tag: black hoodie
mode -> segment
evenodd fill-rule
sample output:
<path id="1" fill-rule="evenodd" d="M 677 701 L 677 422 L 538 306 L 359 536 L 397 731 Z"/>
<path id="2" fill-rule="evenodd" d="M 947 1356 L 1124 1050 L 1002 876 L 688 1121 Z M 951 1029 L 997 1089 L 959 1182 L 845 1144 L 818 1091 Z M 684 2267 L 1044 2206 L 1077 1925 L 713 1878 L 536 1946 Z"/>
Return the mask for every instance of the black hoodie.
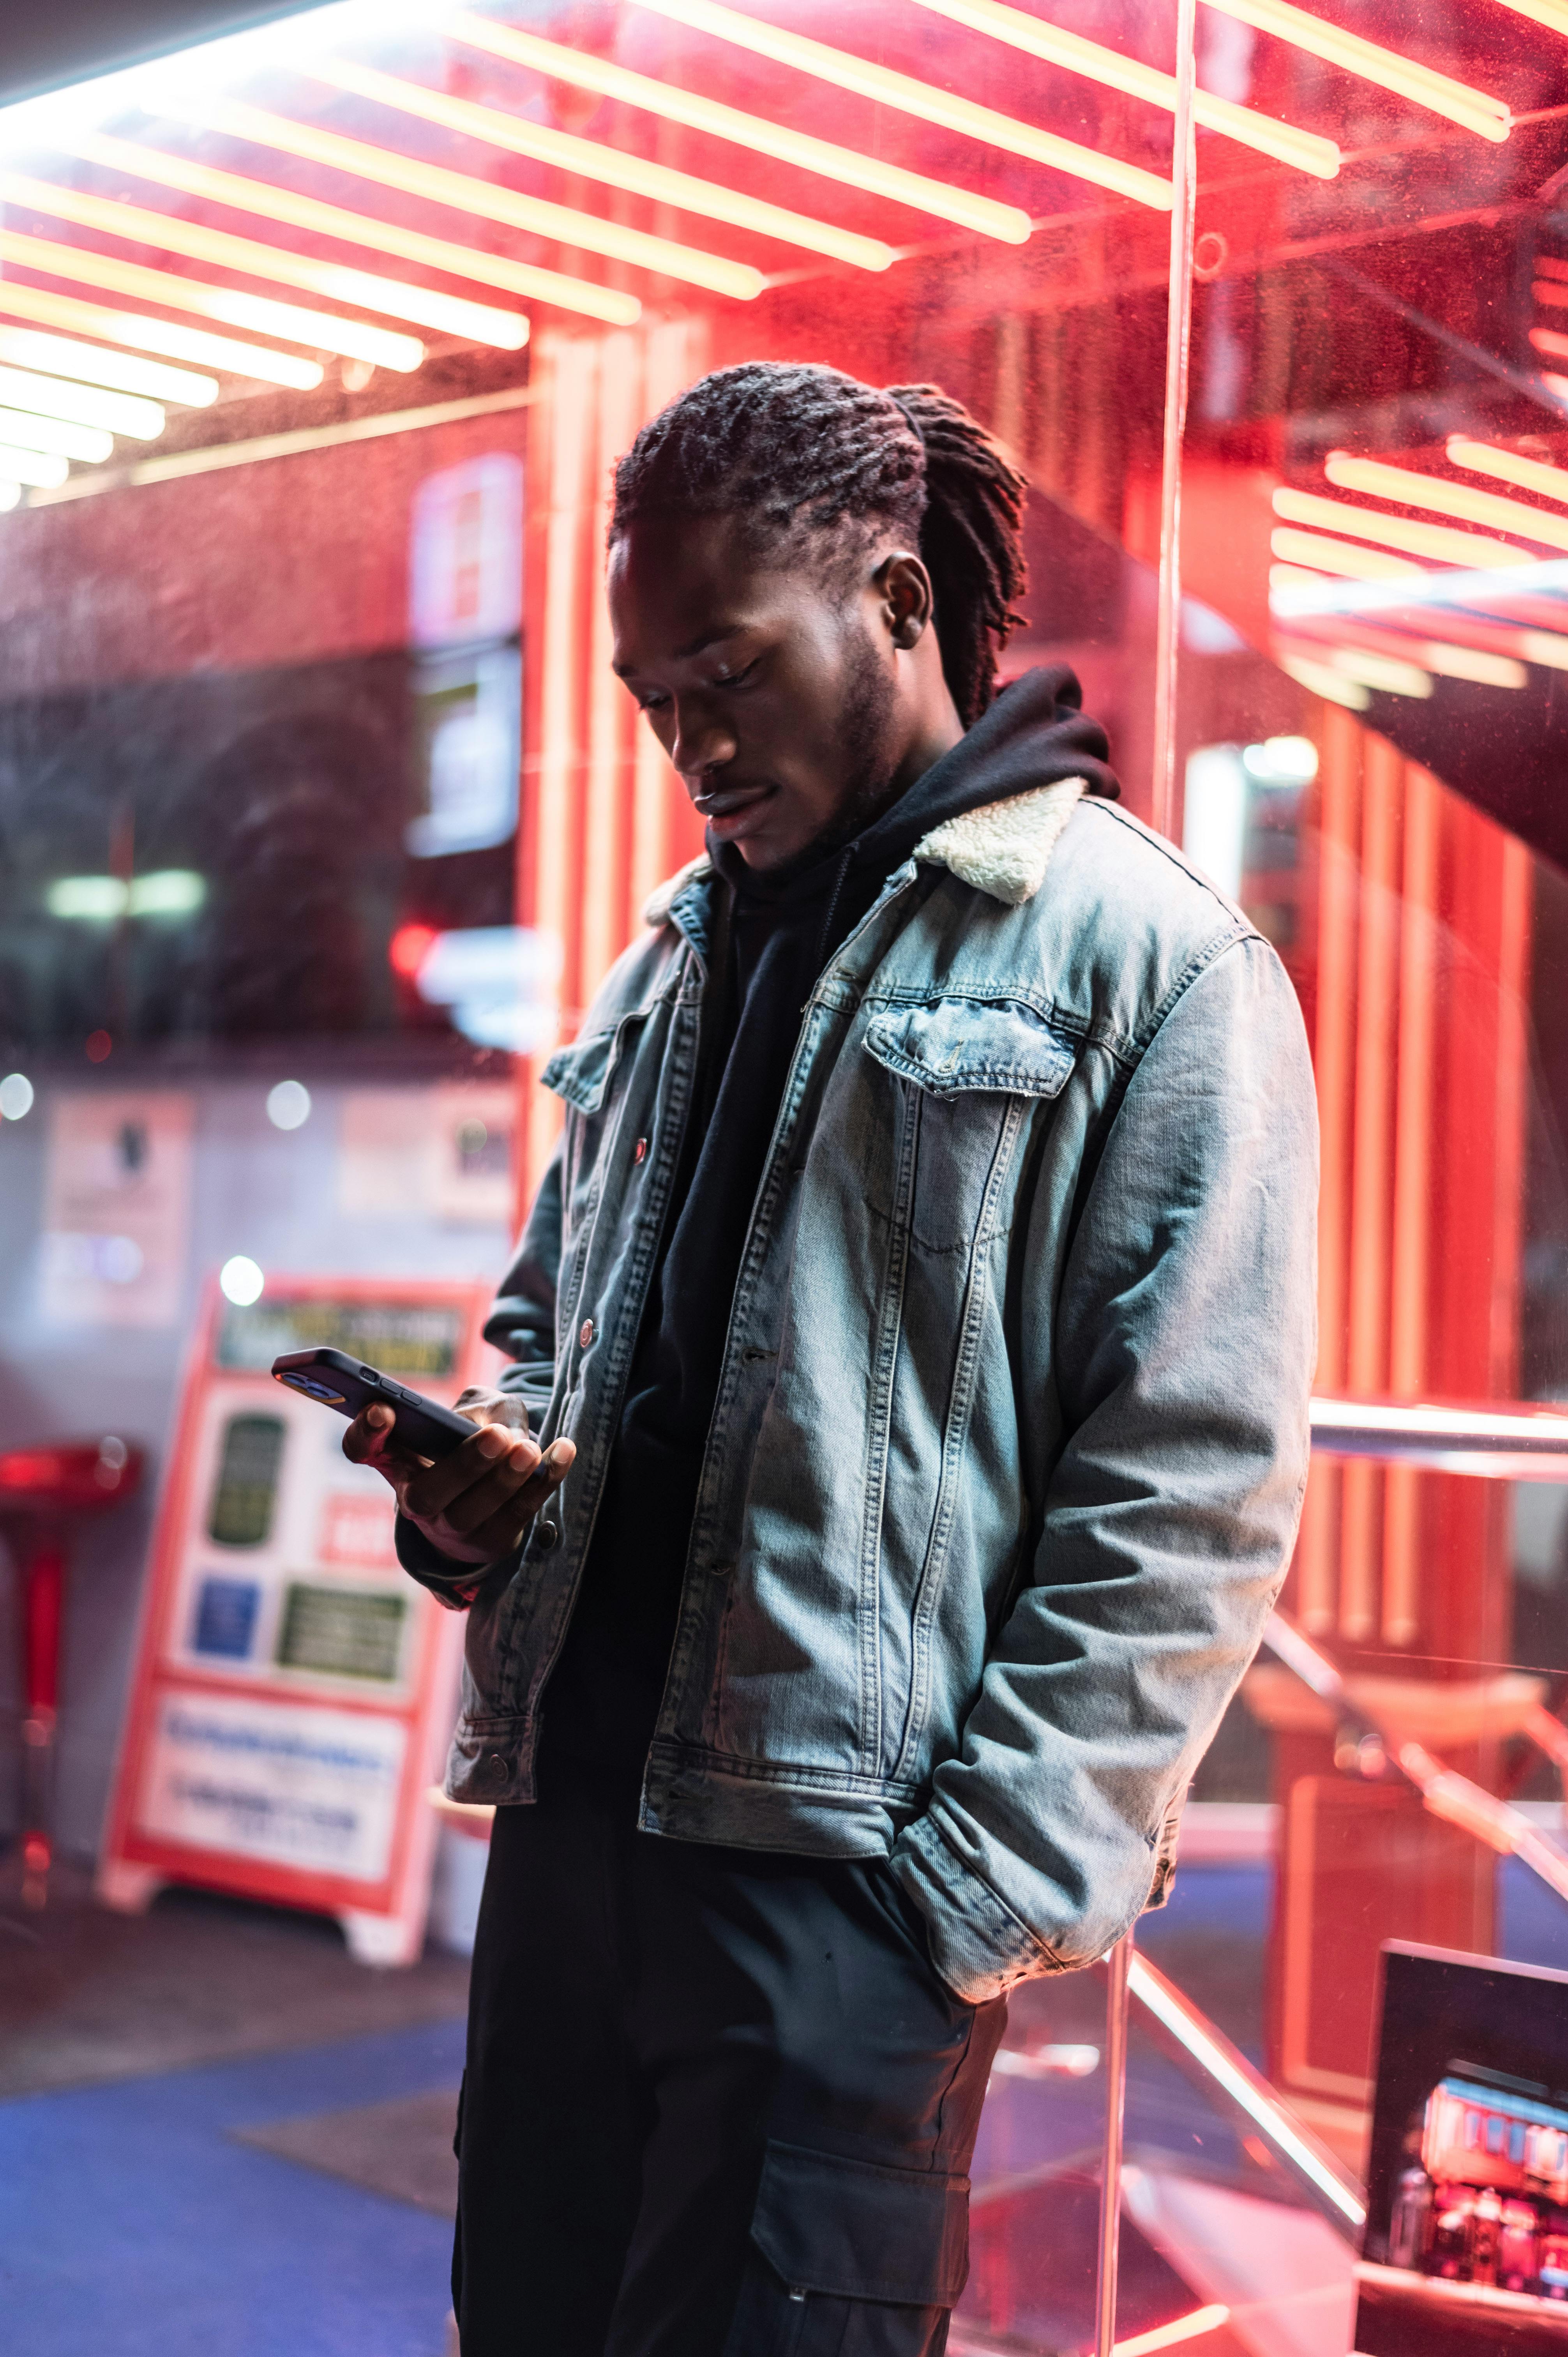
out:
<path id="1" fill-rule="evenodd" d="M 568 1638 L 548 1688 L 542 1775 L 553 1786 L 558 1771 L 633 1806 L 660 1706 L 740 1256 L 806 1004 L 822 968 L 872 906 L 886 881 L 932 828 L 966 812 L 1074 776 L 1108 798 L 1118 792 L 1102 729 L 1081 713 L 1079 682 L 1064 666 L 1030 671 L 1008 686 L 965 736 L 849 844 L 806 853 L 781 869 L 754 874 L 731 845 L 708 844 L 716 874 L 713 970 L 703 1015 L 698 1094 L 676 1179 L 592 1544 Z"/>

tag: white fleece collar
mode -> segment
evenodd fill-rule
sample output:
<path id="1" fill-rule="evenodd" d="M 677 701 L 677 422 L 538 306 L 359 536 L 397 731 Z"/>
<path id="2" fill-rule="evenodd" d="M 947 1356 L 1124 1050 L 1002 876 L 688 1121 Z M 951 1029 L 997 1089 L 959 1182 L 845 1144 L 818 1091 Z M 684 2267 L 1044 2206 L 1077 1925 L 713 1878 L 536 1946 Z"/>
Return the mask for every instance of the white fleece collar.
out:
<path id="1" fill-rule="evenodd" d="M 940 823 L 915 845 L 915 859 L 944 866 L 959 879 L 1008 905 L 1021 905 L 1037 893 L 1058 840 L 1087 787 L 1084 779 L 1069 778 L 971 811 Z M 644 922 L 654 928 L 665 923 L 675 899 L 687 883 L 709 872 L 711 863 L 703 853 L 657 888 L 643 909 Z"/>

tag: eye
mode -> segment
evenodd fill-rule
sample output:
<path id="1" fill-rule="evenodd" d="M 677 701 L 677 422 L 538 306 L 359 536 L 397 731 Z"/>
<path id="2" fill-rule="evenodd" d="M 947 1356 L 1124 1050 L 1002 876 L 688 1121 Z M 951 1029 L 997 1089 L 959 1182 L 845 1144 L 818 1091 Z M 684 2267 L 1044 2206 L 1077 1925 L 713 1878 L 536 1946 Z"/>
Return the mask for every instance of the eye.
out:
<path id="1" fill-rule="evenodd" d="M 637 697 L 639 709 L 646 713 L 660 708 L 669 702 L 668 696 L 660 693 L 651 691 Z"/>
<path id="2" fill-rule="evenodd" d="M 716 674 L 714 683 L 716 687 L 732 688 L 746 683 L 757 669 L 757 659 L 734 671 L 722 671 Z"/>

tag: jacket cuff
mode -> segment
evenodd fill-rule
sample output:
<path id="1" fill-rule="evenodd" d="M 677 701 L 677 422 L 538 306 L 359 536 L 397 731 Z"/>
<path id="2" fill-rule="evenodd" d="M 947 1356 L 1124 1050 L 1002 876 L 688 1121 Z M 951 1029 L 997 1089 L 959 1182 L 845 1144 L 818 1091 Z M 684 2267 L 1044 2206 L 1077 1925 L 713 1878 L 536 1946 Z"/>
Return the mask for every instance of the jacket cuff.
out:
<path id="1" fill-rule="evenodd" d="M 449 1609 L 462 1611 L 470 1605 L 492 1566 L 460 1565 L 445 1555 L 411 1520 L 399 1513 L 395 1519 L 394 1542 L 398 1560 L 403 1568 Z"/>
<path id="2" fill-rule="evenodd" d="M 1066 1968 L 992 1889 L 951 1850 L 929 1815 L 912 1822 L 899 1836 L 890 1860 L 894 1875 L 926 1919 L 932 1961 L 942 1980 L 961 2000 L 975 2005 L 988 2001 L 1024 1980 Z"/>

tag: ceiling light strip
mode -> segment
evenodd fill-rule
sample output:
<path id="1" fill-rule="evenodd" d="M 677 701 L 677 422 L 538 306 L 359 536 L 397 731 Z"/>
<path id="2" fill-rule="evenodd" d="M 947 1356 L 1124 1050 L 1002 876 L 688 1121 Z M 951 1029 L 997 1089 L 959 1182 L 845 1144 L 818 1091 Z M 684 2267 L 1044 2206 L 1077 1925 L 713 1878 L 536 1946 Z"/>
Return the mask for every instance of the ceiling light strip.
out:
<path id="1" fill-rule="evenodd" d="M 57 490 L 34 493 L 30 506 L 49 505 L 113 490 L 142 487 L 256 463 L 263 463 L 318 450 L 521 409 L 532 404 L 538 396 L 532 388 L 510 388 L 495 393 L 267 436 L 165 454 L 91 475 L 75 476 Z"/>
<path id="2" fill-rule="evenodd" d="M 495 186 L 485 180 L 240 102 L 171 88 L 159 91 L 158 105 L 166 114 L 360 177 L 510 227 L 722 293 L 756 294 L 764 283 L 759 273 L 688 245 L 606 221 L 597 215 Z"/>
<path id="3" fill-rule="evenodd" d="M 917 4 L 945 18 L 1174 113 L 1177 86 L 1175 77 L 997 0 L 917 0 Z M 1199 89 L 1194 94 L 1194 112 L 1197 124 L 1321 179 L 1336 178 L 1340 168 L 1340 152 L 1335 142 Z"/>
<path id="4" fill-rule="evenodd" d="M 156 440 L 165 429 L 165 413 L 160 404 L 146 398 L 52 379 L 22 368 L 0 365 L 0 402 L 9 406 L 138 440 Z"/>
<path id="5" fill-rule="evenodd" d="M 1506 102 L 1294 6 L 1286 0 L 1207 0 L 1215 9 L 1434 113 L 1497 144 L 1508 138 L 1512 117 Z"/>
<path id="6" fill-rule="evenodd" d="M 69 463 L 64 457 L 34 452 L 0 443 L 0 479 L 38 488 L 52 488 L 65 481 L 69 472 Z"/>
<path id="7" fill-rule="evenodd" d="M 1383 462 L 1355 458 L 1342 452 L 1331 452 L 1325 463 L 1326 477 L 1337 487 L 1359 491 L 1493 527 L 1560 550 L 1568 550 L 1568 517 L 1556 516 L 1512 500 Z M 1509 560 L 1517 564 L 1520 553 L 1513 550 Z"/>
<path id="8" fill-rule="evenodd" d="M 1556 670 L 1568 670 L 1568 635 L 1506 623 L 1487 621 L 1468 614 L 1445 614 L 1442 620 L 1449 643 Z M 1415 603 L 1389 611 L 1376 623 L 1360 619 L 1348 623 L 1345 617 L 1294 617 L 1292 627 L 1300 633 L 1346 644 L 1348 629 L 1357 643 L 1392 648 L 1395 633 L 1425 640 L 1433 627 L 1434 614 Z"/>
<path id="9" fill-rule="evenodd" d="M 205 407 L 216 401 L 220 387 L 215 378 L 28 329 L 0 328 L 0 361 L 99 387 L 181 405 Z"/>
<path id="10" fill-rule="evenodd" d="M 0 257 L 42 274 L 88 284 L 319 350 L 362 360 L 404 373 L 413 371 L 423 361 L 424 347 L 415 339 L 384 329 L 109 256 L 92 249 L 0 230 Z"/>
<path id="11" fill-rule="evenodd" d="M 55 145 L 79 158 L 216 202 L 500 288 L 510 293 L 619 325 L 632 325 L 641 313 L 638 298 L 567 275 L 377 219 L 291 189 L 236 174 L 154 147 L 61 124 L 52 134 Z"/>
<path id="12" fill-rule="evenodd" d="M 0 274 L 0 313 L 104 339 L 109 343 L 298 390 L 312 390 L 322 382 L 324 372 L 319 361 L 230 339 L 138 312 L 128 312 L 16 282 Z"/>
<path id="13" fill-rule="evenodd" d="M 404 319 L 491 348 L 517 350 L 528 341 L 528 321 L 521 315 L 397 280 L 306 256 L 278 246 L 149 209 L 13 173 L 0 171 L 0 201 L 256 277 L 272 280 L 381 315 Z"/>
<path id="14" fill-rule="evenodd" d="M 1027 240 L 1030 219 L 1022 210 L 816 137 L 505 24 L 463 12 L 443 22 L 443 33 L 513 63 L 843 184 L 911 207 L 960 226 L 1015 244 Z"/>
<path id="15" fill-rule="evenodd" d="M 870 270 L 885 270 L 895 257 L 888 245 L 732 189 L 640 158 L 603 142 L 583 138 L 501 110 L 450 95 L 345 59 L 312 59 L 303 70 L 332 86 L 566 171 L 581 173 L 631 192 Z"/>
<path id="16" fill-rule="evenodd" d="M 1568 37 L 1568 8 L 1561 5 L 1561 0 L 1500 0 L 1500 4 L 1514 13 L 1561 36 Z"/>
<path id="17" fill-rule="evenodd" d="M 1445 454 L 1451 464 L 1533 491 L 1568 505 L 1568 469 L 1536 460 L 1465 436 L 1454 436 L 1447 440 Z"/>
<path id="18" fill-rule="evenodd" d="M 52 415 L 0 407 L 0 441 L 37 452 L 47 452 L 98 465 L 113 454 L 113 435 L 104 430 L 61 420 Z"/>
<path id="19" fill-rule="evenodd" d="M 1115 159 L 864 58 L 740 13 L 714 0 L 639 0 L 654 13 L 800 70 L 839 88 L 1042 166 L 1090 182 L 1158 210 L 1168 211 L 1173 201 L 1168 179 Z"/>
<path id="20" fill-rule="evenodd" d="M 1271 534 L 1271 553 L 1285 564 L 1310 567 L 1321 572 L 1359 579 L 1419 578 L 1424 570 L 1421 565 L 1375 549 L 1300 530 L 1276 527 Z"/>
<path id="21" fill-rule="evenodd" d="M 1273 508 L 1283 522 L 1312 525 L 1379 544 L 1435 563 L 1503 569 L 1518 564 L 1521 551 L 1503 542 L 1439 525 L 1391 515 L 1348 501 L 1331 500 L 1283 487 L 1273 493 Z"/>

